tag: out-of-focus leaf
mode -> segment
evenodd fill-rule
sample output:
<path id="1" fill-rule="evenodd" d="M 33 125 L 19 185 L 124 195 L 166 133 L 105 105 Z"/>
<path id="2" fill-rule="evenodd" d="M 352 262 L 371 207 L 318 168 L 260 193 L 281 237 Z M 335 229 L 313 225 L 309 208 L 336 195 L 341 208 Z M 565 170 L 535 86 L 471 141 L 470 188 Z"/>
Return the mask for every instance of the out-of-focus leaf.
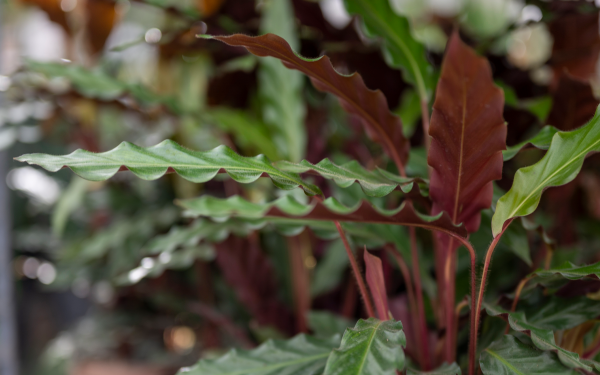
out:
<path id="1" fill-rule="evenodd" d="M 585 158 L 589 153 L 600 151 L 600 112 L 597 111 L 593 119 L 585 127 L 569 132 L 557 132 L 554 136 L 548 151 L 539 162 L 531 166 L 522 168 L 517 171 L 511 189 L 502 197 L 498 201 L 492 221 L 492 228 L 494 236 L 498 235 L 501 231 L 505 222 L 510 219 L 519 216 L 525 216 L 533 212 L 537 207 L 544 189 L 554 186 L 563 185 L 573 180 L 579 172 Z"/>
<path id="2" fill-rule="evenodd" d="M 275 142 L 279 147 L 280 153 L 296 163 L 305 157 L 307 137 L 304 125 L 305 107 L 302 98 L 302 92 L 304 80 L 300 72 L 288 69 L 275 58 L 267 57 L 259 61 L 258 79 L 259 83 L 259 95 L 262 100 L 263 120 L 275 131 L 271 134 L 275 138 Z M 270 0 L 263 3 L 263 10 L 260 30 L 261 34 L 272 33 L 280 36 L 288 42 L 292 50 L 299 50 L 299 40 L 295 30 L 295 22 L 289 22 L 294 19 L 294 12 L 290 0 Z"/>
<path id="3" fill-rule="evenodd" d="M 258 56 L 264 57 L 268 56 L 280 59 L 286 67 L 298 70 L 309 76 L 314 86 L 319 90 L 331 93 L 338 97 L 344 109 L 360 118 L 370 136 L 381 145 L 400 169 L 407 162 L 409 146 L 408 140 L 403 136 L 401 120 L 389 111 L 387 101 L 382 92 L 369 90 L 365 85 L 359 74 L 341 75 L 335 71 L 328 57 L 325 56 L 313 59 L 303 58 L 296 54 L 285 40 L 273 34 L 268 34 L 256 37 L 239 34 L 229 36 L 214 36 L 202 35 L 202 38 L 215 39 L 230 45 L 244 47 L 250 52 Z"/>
<path id="4" fill-rule="evenodd" d="M 504 100 L 502 90 L 494 85 L 490 65 L 486 59 L 477 55 L 474 51 L 461 41 L 459 35 L 455 32 L 449 41 L 436 94 L 429 134 L 432 138 L 428 158 L 428 162 L 432 169 L 430 187 L 430 195 L 433 202 L 432 213 L 436 214 L 442 211 L 448 212 L 454 223 L 464 223 L 469 232 L 475 232 L 480 225 L 480 210 L 491 207 L 493 188 L 492 181 L 502 178 L 502 152 L 505 148 L 506 126 L 502 117 Z"/>
<path id="5" fill-rule="evenodd" d="M 559 130 L 552 126 L 547 125 L 543 127 L 536 135 L 528 139 L 513 146 L 509 146 L 506 150 L 503 151 L 503 157 L 504 161 L 508 161 L 515 157 L 520 150 L 527 145 L 530 144 L 534 146 L 539 149 L 546 150 L 549 148 L 553 137 Z"/>
<path id="6" fill-rule="evenodd" d="M 447 364 L 449 363 L 444 363 L 439 367 L 434 370 L 428 371 L 422 371 L 414 370 L 409 368 L 407 371 L 407 375 L 462 375 L 461 370 L 457 363 Z"/>
<path id="7" fill-rule="evenodd" d="M 424 46 L 412 36 L 409 21 L 392 10 L 388 0 L 345 0 L 346 9 L 351 14 L 359 15 L 362 20 L 363 29 L 368 37 L 381 37 L 383 41 L 383 49 L 386 60 L 390 66 L 403 69 L 403 79 L 415 86 L 421 99 L 427 101 L 435 86 L 433 66 L 426 59 Z"/>
<path id="8" fill-rule="evenodd" d="M 454 234 L 460 237 L 466 237 L 465 227 L 452 224 L 447 214 L 441 213 L 437 216 L 427 216 L 416 212 L 410 202 L 406 202 L 396 209 L 389 210 L 376 208 L 365 200 L 353 207 L 346 207 L 333 198 L 329 198 L 322 202 L 314 202 L 309 205 L 303 205 L 291 196 L 287 195 L 273 202 L 263 204 L 251 203 L 238 196 L 234 196 L 226 199 L 221 199 L 210 196 L 204 196 L 194 199 L 176 201 L 179 205 L 187 210 L 186 214 L 192 216 L 205 216 L 223 219 L 234 216 L 249 218 L 280 217 L 315 220 L 389 224 L 412 226 Z"/>
<path id="9" fill-rule="evenodd" d="M 579 373 L 572 369 L 565 367 L 558 359 L 556 354 L 545 351 L 541 351 L 524 344 L 512 336 L 508 335 L 495 342 L 483 351 L 480 357 L 480 364 L 483 374 L 488 375 L 506 375 L 510 374 L 521 375 L 575 375 Z"/>
<path id="10" fill-rule="evenodd" d="M 405 137 L 410 138 L 414 133 L 418 124 L 417 120 L 421 117 L 421 109 L 418 95 L 414 90 L 408 89 L 402 95 L 399 107 L 394 111 L 401 119 L 403 123 L 403 130 Z M 409 166 L 413 158 L 409 157 Z M 412 155 L 412 151 L 411 149 L 410 155 Z"/>
<path id="11" fill-rule="evenodd" d="M 533 284 L 537 283 L 547 287 L 551 287 L 555 288 L 563 285 L 570 280 L 600 280 L 600 262 L 589 265 L 577 266 L 569 262 L 565 262 L 559 266 L 548 270 L 538 270 L 532 273 L 533 278 L 529 282 Z"/>
<path id="12" fill-rule="evenodd" d="M 552 106 L 553 102 L 552 97 L 548 96 L 544 96 L 536 98 L 523 100 L 520 107 L 526 109 L 537 117 L 539 121 L 543 123 L 548 116 Z"/>
<path id="13" fill-rule="evenodd" d="M 342 335 L 346 329 L 354 326 L 353 322 L 346 318 L 332 313 L 328 311 L 318 311 L 312 310 L 308 312 L 307 321 L 309 328 L 319 337 L 331 337 L 337 334 Z"/>
<path id="14" fill-rule="evenodd" d="M 278 375 L 282 374 L 307 375 L 318 374 L 322 372 L 330 352 L 339 342 L 339 336 L 327 340 L 319 339 L 304 335 L 299 335 L 289 340 L 270 340 L 253 350 L 240 350 L 234 349 L 225 355 L 217 359 L 207 359 L 201 360 L 192 367 L 180 369 L 178 374 L 199 375 Z"/>
<path id="15" fill-rule="evenodd" d="M 600 316 L 600 303 L 585 297 L 578 297 L 566 299 L 554 296 L 541 307 L 536 307 L 532 312 L 528 314 L 528 321 L 543 329 L 554 330 L 560 330 L 573 328 L 589 320 L 594 319 Z"/>
<path id="16" fill-rule="evenodd" d="M 27 154 L 15 159 L 21 161 L 39 165 L 47 170 L 55 172 L 65 166 L 70 168 L 81 177 L 93 181 L 107 180 L 124 167 L 131 171 L 140 178 L 147 180 L 158 179 L 170 170 L 174 171 L 187 180 L 198 183 L 209 181 L 220 172 L 225 172 L 236 181 L 242 183 L 254 182 L 263 175 L 268 175 L 277 187 L 288 190 L 301 186 L 308 195 L 320 194 L 319 188 L 302 180 L 298 173 L 312 172 L 333 180 L 341 187 L 347 187 L 357 180 L 367 195 L 374 196 L 385 196 L 397 188 L 409 193 L 415 182 L 423 186 L 426 182 L 421 179 L 403 178 L 380 169 L 367 171 L 355 161 L 339 166 L 326 159 L 316 164 L 305 161 L 299 163 L 279 162 L 274 165 L 263 155 L 252 157 L 242 157 L 226 146 L 219 146 L 212 150 L 203 152 L 187 149 L 170 140 L 165 140 L 157 145 L 145 148 L 124 142 L 112 150 L 102 153 L 94 153 L 79 149 L 68 155 L 56 156 L 45 154 Z"/>
<path id="17" fill-rule="evenodd" d="M 589 81 L 578 80 L 566 72 L 560 75 L 557 87 L 553 95 L 553 105 L 546 121 L 546 123 L 554 125 L 561 131 L 568 131 L 573 130 L 585 124 L 594 114 L 600 102 L 595 96 Z"/>
<path id="18" fill-rule="evenodd" d="M 540 328 L 536 323 L 530 323 L 526 317 L 524 312 L 513 312 L 511 313 L 496 306 L 487 306 L 486 310 L 489 316 L 500 316 L 508 320 L 511 328 L 516 331 L 526 333 L 530 336 L 533 343 L 538 349 L 545 351 L 552 351 L 556 353 L 561 363 L 569 368 L 576 369 L 583 369 L 589 371 L 593 369 L 582 361 L 577 353 L 570 352 L 562 348 L 556 344 L 553 331 Z"/>
<path id="19" fill-rule="evenodd" d="M 366 280 L 370 290 L 377 312 L 379 319 L 383 321 L 389 320 L 389 316 L 390 316 L 384 277 L 383 276 L 382 260 L 366 251 L 364 253 L 364 257 L 366 273 Z"/>
<path id="20" fill-rule="evenodd" d="M 426 151 L 424 147 L 416 147 L 411 149 L 409 161 L 406 167 L 407 174 L 411 176 L 428 176 L 429 174 L 428 170 L 427 157 Z"/>
<path id="21" fill-rule="evenodd" d="M 380 321 L 374 318 L 370 318 L 366 320 L 359 320 L 354 328 L 348 328 L 344 334 L 340 347 L 332 352 L 327 362 L 324 375 L 368 375 L 372 374 L 385 375 L 395 375 L 397 370 L 403 370 L 405 365 L 405 358 L 403 349 L 406 345 L 406 340 L 401 321 Z"/>
<path id="22" fill-rule="evenodd" d="M 321 260 L 316 265 L 310 287 L 310 292 L 313 297 L 330 291 L 337 287 L 343 278 L 344 272 L 347 268 L 349 264 L 349 260 L 342 242 L 340 240 L 333 242 L 327 247 Z"/>
<path id="23" fill-rule="evenodd" d="M 56 236 L 61 237 L 68 220 L 70 214 L 81 205 L 85 196 L 85 193 L 89 185 L 89 182 L 74 175 L 68 187 L 60 197 L 52 214 L 51 220 L 52 230 Z"/>

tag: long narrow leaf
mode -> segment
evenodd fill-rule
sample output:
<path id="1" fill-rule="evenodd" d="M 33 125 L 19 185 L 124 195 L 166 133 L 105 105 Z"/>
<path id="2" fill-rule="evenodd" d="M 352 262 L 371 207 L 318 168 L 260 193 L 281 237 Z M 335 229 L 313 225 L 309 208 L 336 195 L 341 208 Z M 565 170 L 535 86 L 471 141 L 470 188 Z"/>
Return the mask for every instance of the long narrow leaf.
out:
<path id="1" fill-rule="evenodd" d="M 395 375 L 397 370 L 402 370 L 405 365 L 405 358 L 403 349 L 406 345 L 406 340 L 401 321 L 380 321 L 373 318 L 366 320 L 359 320 L 354 328 L 348 328 L 344 334 L 340 347 L 332 352 L 327 362 L 324 375 L 369 375 L 373 374 L 384 375 Z"/>
<path id="2" fill-rule="evenodd" d="M 287 195 L 273 202 L 263 204 L 251 203 L 238 196 L 231 197 L 226 199 L 221 199 L 210 196 L 204 196 L 194 199 L 176 201 L 178 204 L 187 210 L 186 214 L 192 216 L 207 216 L 223 220 L 233 216 L 258 219 L 265 217 L 280 217 L 292 219 L 371 223 L 400 225 L 420 227 L 427 229 L 439 231 L 465 238 L 467 233 L 463 226 L 454 226 L 446 213 L 441 213 L 436 216 L 428 216 L 417 213 L 410 202 L 406 202 L 396 209 L 390 210 L 377 208 L 364 201 L 353 207 L 346 207 L 333 198 L 329 198 L 322 202 L 314 202 L 309 205 L 305 205 Z"/>
<path id="3" fill-rule="evenodd" d="M 499 199 L 492 221 L 492 228 L 494 236 L 498 235 L 501 231 L 505 222 L 513 217 L 529 215 L 537 208 L 543 192 L 546 188 L 563 185 L 573 180 L 579 172 L 587 155 L 592 152 L 600 151 L 600 113 L 598 109 L 596 114 L 586 126 L 570 132 L 559 132 L 554 135 L 550 148 L 544 157 L 537 163 L 531 166 L 522 168 L 517 171 L 511 189 Z"/>
<path id="4" fill-rule="evenodd" d="M 239 34 L 228 36 L 218 36 L 200 35 L 204 38 L 215 39 L 230 45 L 244 47 L 253 54 L 263 57 L 269 56 L 280 59 L 286 67 L 298 70 L 309 76 L 314 86 L 319 90 L 331 93 L 339 98 L 344 109 L 360 118 L 371 137 L 380 144 L 400 169 L 407 162 L 409 144 L 402 132 L 402 125 L 400 119 L 389 111 L 386 98 L 381 91 L 372 91 L 365 86 L 361 76 L 355 73 L 350 75 L 342 75 L 335 71 L 328 57 L 325 56 L 313 59 L 304 58 L 295 53 L 285 40 L 273 34 L 268 34 L 256 37 Z"/>
<path id="5" fill-rule="evenodd" d="M 534 146 L 539 149 L 546 150 L 549 148 L 553 137 L 559 130 L 552 126 L 549 125 L 542 128 L 535 136 L 517 144 L 512 146 L 507 147 L 507 149 L 503 151 L 503 160 L 506 161 L 510 160 L 516 156 L 526 145 L 530 144 Z"/>

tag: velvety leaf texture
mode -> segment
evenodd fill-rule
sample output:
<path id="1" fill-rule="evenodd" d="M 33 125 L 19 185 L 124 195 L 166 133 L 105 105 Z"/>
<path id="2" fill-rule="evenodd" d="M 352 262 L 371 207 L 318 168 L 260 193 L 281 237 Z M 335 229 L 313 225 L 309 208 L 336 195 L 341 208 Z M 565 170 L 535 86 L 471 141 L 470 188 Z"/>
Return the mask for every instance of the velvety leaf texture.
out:
<path id="1" fill-rule="evenodd" d="M 464 227 L 452 224 L 447 214 L 443 213 L 435 217 L 423 215 L 415 211 L 411 203 L 406 202 L 396 209 L 391 210 L 376 208 L 365 200 L 353 207 L 346 207 L 333 198 L 329 198 L 322 202 L 315 202 L 309 205 L 305 205 L 287 195 L 271 203 L 259 204 L 249 202 L 238 196 L 234 196 L 226 199 L 221 199 L 209 196 L 204 196 L 193 199 L 176 201 L 179 205 L 187 210 L 186 214 L 192 216 L 207 216 L 223 220 L 228 217 L 237 216 L 249 218 L 276 217 L 282 217 L 292 219 L 324 220 L 329 221 L 373 223 L 402 225 L 420 227 L 455 235 L 464 238 L 467 234 Z"/>
<path id="2" fill-rule="evenodd" d="M 402 132 L 401 120 L 389 111 L 387 100 L 381 91 L 374 91 L 367 88 L 360 74 L 343 75 L 336 72 L 327 56 L 312 59 L 304 58 L 295 53 L 286 41 L 280 37 L 273 34 L 268 34 L 256 37 L 239 34 L 229 36 L 205 36 L 201 37 L 219 40 L 229 45 L 245 47 L 250 53 L 263 57 L 268 56 L 280 59 L 286 67 L 298 70 L 309 76 L 314 86 L 321 91 L 328 92 L 339 98 L 344 109 L 360 118 L 368 133 L 376 142 L 380 143 L 386 152 L 400 169 L 406 163 L 408 156 L 409 144 Z"/>
<path id="3" fill-rule="evenodd" d="M 145 148 L 124 141 L 113 150 L 101 153 L 94 153 L 79 149 L 68 155 L 58 156 L 43 154 L 25 154 L 15 160 L 38 165 L 54 173 L 66 165 L 83 178 L 94 181 L 106 180 L 124 167 L 130 170 L 137 176 L 146 180 L 158 179 L 169 171 L 174 171 L 187 180 L 198 183 L 209 181 L 221 172 L 226 172 L 236 181 L 242 183 L 254 182 L 262 176 L 268 175 L 277 187 L 288 190 L 301 186 L 308 195 L 320 194 L 318 187 L 303 181 L 297 173 L 312 173 L 335 181 L 340 187 L 347 187 L 357 180 L 368 196 L 384 196 L 397 189 L 407 193 L 411 191 L 415 183 L 426 189 L 426 180 L 405 178 L 380 169 L 368 171 L 354 161 L 339 166 L 326 159 L 316 164 L 312 164 L 306 161 L 296 164 L 288 162 L 278 162 L 273 165 L 263 154 L 253 157 L 242 157 L 226 146 L 219 146 L 212 150 L 203 152 L 189 150 L 170 140 L 166 140 L 157 145 Z"/>
<path id="4" fill-rule="evenodd" d="M 546 188 L 563 185 L 573 180 L 579 172 L 585 158 L 589 153 L 600 151 L 600 113 L 599 110 L 587 125 L 571 132 L 559 132 L 554 135 L 549 150 L 540 161 L 533 165 L 519 169 L 515 175 L 513 185 L 509 191 L 498 200 L 495 213 L 492 220 L 492 228 L 494 236 L 500 233 L 505 222 L 513 217 L 530 215 L 537 208 L 543 192 Z"/>
<path id="5" fill-rule="evenodd" d="M 303 335 L 299 335 L 290 340 L 270 340 L 253 350 L 232 350 L 227 354 L 217 359 L 211 360 L 201 360 L 194 366 L 181 369 L 177 374 L 196 375 L 321 375 L 331 350 L 339 343 L 339 336 L 328 340 L 322 340 Z"/>
<path id="6" fill-rule="evenodd" d="M 381 321 L 371 318 L 367 320 L 359 320 L 354 328 L 346 329 L 340 347 L 332 352 L 327 362 L 324 375 L 369 375 L 373 374 L 384 375 L 395 375 L 397 370 L 402 370 L 405 365 L 405 359 L 403 347 L 407 345 L 401 322 L 397 321 Z"/>
<path id="7" fill-rule="evenodd" d="M 409 22 L 406 18 L 398 15 L 392 10 L 388 0 L 345 0 L 346 9 L 349 13 L 361 16 L 363 29 L 369 37 L 381 37 L 383 41 L 383 50 L 388 64 L 396 68 L 401 68 L 403 72 L 403 79 L 416 86 L 421 100 L 427 100 L 434 87 L 433 69 L 426 58 L 424 46 L 413 38 Z"/>
<path id="8" fill-rule="evenodd" d="M 496 306 L 487 306 L 486 310 L 489 316 L 498 316 L 502 317 L 509 322 L 510 327 L 517 332 L 523 332 L 529 335 L 534 345 L 539 349 L 545 351 L 551 351 L 556 353 L 560 362 L 565 366 L 569 368 L 579 369 L 583 369 L 590 372 L 593 368 L 580 359 L 578 354 L 565 350 L 556 344 L 553 331 L 544 329 L 535 324 L 530 323 L 527 319 L 524 312 L 513 312 L 511 313 Z"/>
<path id="9" fill-rule="evenodd" d="M 503 151 L 503 160 L 506 161 L 510 160 L 516 156 L 526 145 L 530 144 L 534 146 L 539 149 L 546 150 L 549 148 L 553 137 L 559 130 L 552 126 L 545 126 L 534 136 L 528 139 L 513 146 L 509 146 L 506 150 Z"/>
<path id="10" fill-rule="evenodd" d="M 432 213 L 436 214 L 442 211 L 448 212 L 454 223 L 464 223 L 469 232 L 474 232 L 478 229 L 480 221 L 479 211 L 491 206 L 493 189 L 492 181 L 502 178 L 502 152 L 505 148 L 506 126 L 502 117 L 504 100 L 502 90 L 494 85 L 490 66 L 485 58 L 480 57 L 460 40 L 458 33 L 454 33 L 449 40 L 434 103 L 429 134 L 432 138 L 428 158 L 428 162 L 431 167 L 430 195 L 433 202 Z"/>
<path id="11" fill-rule="evenodd" d="M 555 354 L 545 351 L 541 351 L 524 344 L 514 337 L 507 335 L 495 342 L 481 353 L 480 360 L 481 371 L 486 375 L 576 375 L 578 372 L 562 365 Z"/>

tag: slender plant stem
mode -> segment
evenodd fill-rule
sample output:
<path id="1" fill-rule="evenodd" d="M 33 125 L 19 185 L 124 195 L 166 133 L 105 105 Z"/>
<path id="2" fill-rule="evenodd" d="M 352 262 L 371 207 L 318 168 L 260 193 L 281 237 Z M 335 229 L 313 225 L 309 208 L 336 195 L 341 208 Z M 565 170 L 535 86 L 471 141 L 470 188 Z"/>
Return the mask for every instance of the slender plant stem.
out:
<path id="1" fill-rule="evenodd" d="M 514 312 L 516 311 L 516 307 L 517 305 L 522 291 L 527 282 L 531 279 L 530 277 L 526 277 L 520 281 L 515 291 L 515 295 L 511 308 L 510 312 Z M 508 334 L 510 327 L 510 325 L 507 321 L 507 325 L 505 330 L 505 334 Z"/>
<path id="2" fill-rule="evenodd" d="M 456 251 L 455 253 L 454 239 L 450 238 L 445 254 L 446 258 L 444 262 L 444 270 L 443 274 L 444 282 L 444 296 L 443 296 L 445 319 L 446 337 L 444 349 L 445 349 L 445 361 L 449 363 L 454 362 L 456 354 L 456 342 L 455 338 L 456 334 L 455 315 L 455 276 L 454 271 L 456 268 L 455 263 Z"/>
<path id="3" fill-rule="evenodd" d="M 393 244 L 386 244 L 384 247 L 387 252 L 395 259 L 399 267 L 406 285 L 412 326 L 419 328 L 419 315 L 416 302 L 414 287 L 412 281 L 410 272 L 408 267 L 401 255 L 397 250 Z M 423 354 L 422 347 L 423 343 L 421 333 L 417 332 L 415 338 L 417 349 L 416 358 L 422 369 L 427 359 Z"/>
<path id="4" fill-rule="evenodd" d="M 357 283 L 368 315 L 370 317 L 375 317 L 375 313 L 370 296 L 367 291 L 366 285 L 362 276 L 356 259 L 347 240 L 346 236 L 339 222 L 335 221 L 335 225 L 338 231 L 343 243 L 345 248 Z"/>
<path id="5" fill-rule="evenodd" d="M 477 343 L 480 314 L 485 289 L 485 285 L 488 271 L 490 265 L 493 252 L 506 229 L 512 221 L 512 218 L 506 222 L 502 231 L 494 238 L 487 251 L 478 294 L 476 308 L 474 312 L 475 319 L 472 336 L 473 343 L 470 350 L 469 357 L 469 375 L 475 375 L 475 358 Z"/>
<path id="6" fill-rule="evenodd" d="M 430 359 L 429 351 L 428 334 L 427 326 L 426 322 L 422 286 L 422 281 L 420 271 L 418 250 L 416 236 L 416 231 L 414 227 L 409 227 L 410 240 L 411 246 L 411 261 L 413 270 L 417 308 L 419 319 L 417 327 L 419 333 L 422 337 L 422 343 L 421 348 L 424 358 Z M 429 360 L 424 365 L 423 370 L 429 370 Z"/>

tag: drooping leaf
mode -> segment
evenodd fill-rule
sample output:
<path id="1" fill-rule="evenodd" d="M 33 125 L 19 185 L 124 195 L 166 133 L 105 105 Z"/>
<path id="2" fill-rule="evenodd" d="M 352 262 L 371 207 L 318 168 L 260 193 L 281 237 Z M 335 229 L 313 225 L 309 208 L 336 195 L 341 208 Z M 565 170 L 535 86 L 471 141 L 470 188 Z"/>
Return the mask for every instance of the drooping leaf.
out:
<path id="1" fill-rule="evenodd" d="M 342 335 L 347 328 L 354 327 L 354 322 L 342 316 L 336 315 L 328 311 L 322 311 L 312 310 L 308 312 L 307 321 L 309 328 L 319 337 L 330 337 L 337 334 Z"/>
<path id="2" fill-rule="evenodd" d="M 287 69 L 277 59 L 268 57 L 260 60 L 258 73 L 259 89 L 259 95 L 262 101 L 263 120 L 274 130 L 272 134 L 283 155 L 296 163 L 305 157 L 307 138 L 304 126 L 305 108 L 302 98 L 302 92 L 304 80 L 300 72 Z M 279 0 L 264 2 L 260 29 L 260 33 L 272 33 L 280 36 L 288 42 L 293 50 L 299 50 L 299 40 L 295 30 L 295 23 L 289 21 L 294 19 L 294 13 L 290 0 Z"/>
<path id="3" fill-rule="evenodd" d="M 389 320 L 389 316 L 390 316 L 384 277 L 381 259 L 371 254 L 365 250 L 364 253 L 364 257 L 366 273 L 366 280 L 370 290 L 377 312 L 378 318 L 383 321 Z"/>
<path id="4" fill-rule="evenodd" d="M 304 335 L 299 335 L 289 340 L 270 340 L 253 350 L 238 350 L 234 349 L 220 358 L 201 360 L 192 367 L 179 369 L 178 375 L 279 375 L 283 374 L 296 375 L 312 375 L 322 373 L 328 357 L 333 348 L 339 343 L 339 336 L 327 340 L 319 339 Z"/>
<path id="5" fill-rule="evenodd" d="M 434 87 L 433 68 L 426 58 L 424 46 L 412 37 L 409 21 L 392 10 L 388 0 L 345 0 L 346 9 L 349 13 L 361 16 L 363 29 L 369 37 L 381 37 L 383 41 L 383 49 L 386 60 L 390 66 L 403 69 L 403 79 L 416 86 L 421 100 L 428 100 Z"/>
<path id="6" fill-rule="evenodd" d="M 480 216 L 478 211 L 491 207 L 493 187 L 492 181 L 502 178 L 502 152 L 505 148 L 506 128 L 502 115 L 504 102 L 502 90 L 494 85 L 490 65 L 485 58 L 477 56 L 475 52 L 461 41 L 458 33 L 454 33 L 449 41 L 436 94 L 429 134 L 432 138 L 428 158 L 428 162 L 432 169 L 430 185 L 430 195 L 433 202 L 432 213 L 436 214 L 442 211 L 448 212 L 454 223 L 464 223 L 469 232 L 475 232 L 479 226 Z"/>
<path id="7" fill-rule="evenodd" d="M 221 199 L 209 196 L 204 196 L 194 199 L 176 201 L 179 205 L 187 210 L 187 214 L 191 216 L 205 216 L 223 219 L 234 216 L 249 218 L 276 217 L 283 217 L 291 219 L 318 220 L 405 225 L 425 228 L 463 237 L 467 235 L 464 227 L 452 224 L 447 214 L 441 213 L 435 217 L 423 215 L 415 211 L 411 203 L 406 202 L 396 209 L 391 210 L 376 208 L 364 200 L 354 207 L 346 207 L 333 198 L 329 198 L 322 202 L 315 202 L 305 206 L 290 196 L 286 195 L 271 203 L 259 204 L 249 202 L 238 196 L 234 196 L 226 199 Z"/>
<path id="8" fill-rule="evenodd" d="M 579 172 L 585 158 L 589 153 L 600 151 L 600 112 L 597 111 L 595 115 L 589 123 L 583 127 L 570 132 L 557 132 L 553 137 L 551 145 L 544 157 L 537 164 L 519 169 L 516 173 L 512 188 L 502 197 L 498 201 L 492 221 L 492 226 L 494 237 L 500 233 L 505 222 L 510 219 L 519 216 L 525 216 L 533 212 L 537 207 L 545 188 L 563 185 L 573 180 Z"/>
<path id="9" fill-rule="evenodd" d="M 530 144 L 534 146 L 539 149 L 546 150 L 549 148 L 553 137 L 559 130 L 552 126 L 547 125 L 543 127 L 536 135 L 528 139 L 513 146 L 509 146 L 506 150 L 503 151 L 503 160 L 506 161 L 510 160 L 516 156 L 520 150 L 527 145 Z"/>
<path id="10" fill-rule="evenodd" d="M 215 39 L 230 45 L 244 47 L 250 52 L 258 56 L 265 57 L 269 56 L 280 59 L 286 67 L 298 70 L 309 76 L 314 86 L 319 90 L 331 93 L 339 98 L 344 109 L 360 118 L 370 136 L 380 144 L 400 169 L 406 163 L 409 147 L 408 140 L 403 136 L 401 120 L 389 111 L 387 101 L 382 92 L 369 90 L 365 85 L 359 74 L 344 75 L 337 73 L 334 69 L 328 57 L 324 56 L 319 58 L 311 59 L 304 58 L 295 53 L 285 40 L 273 34 L 268 34 L 256 37 L 239 34 L 228 36 L 212 36 L 202 35 L 203 38 Z"/>
<path id="11" fill-rule="evenodd" d="M 545 351 L 541 351 L 524 344 L 514 337 L 506 334 L 502 339 L 496 341 L 489 347 L 484 350 L 481 354 L 479 362 L 484 375 L 572 375 L 576 375 L 578 372 L 561 364 L 555 353 Z"/>
<path id="12" fill-rule="evenodd" d="M 460 368 L 457 363 L 447 364 L 449 363 L 444 363 L 439 367 L 433 370 L 429 371 L 422 371 L 414 370 L 410 368 L 407 371 L 407 375 L 462 375 L 462 372 Z"/>
<path id="13" fill-rule="evenodd" d="M 332 352 L 327 362 L 324 375 L 368 375 L 372 374 L 385 375 L 395 375 L 397 370 L 402 370 L 405 365 L 405 358 L 403 348 L 407 345 L 401 322 L 397 321 L 380 321 L 372 317 L 367 320 L 359 320 L 354 328 L 346 329 L 340 347 Z"/>
<path id="14" fill-rule="evenodd" d="M 312 164 L 306 161 L 296 164 L 285 162 L 272 163 L 263 155 L 252 157 L 242 157 L 226 146 L 220 146 L 212 150 L 203 152 L 189 150 L 170 140 L 165 140 L 157 145 L 145 148 L 124 142 L 112 150 L 102 153 L 93 153 L 79 149 L 68 155 L 58 156 L 43 154 L 25 154 L 15 160 L 39 165 L 47 170 L 54 172 L 66 166 L 83 178 L 94 181 L 106 180 L 124 167 L 142 179 L 149 180 L 158 179 L 169 171 L 174 171 L 187 180 L 198 183 L 209 181 L 220 172 L 225 172 L 236 181 L 242 183 L 254 182 L 263 175 L 268 175 L 277 187 L 288 190 L 301 186 L 308 195 L 320 194 L 319 188 L 302 180 L 298 173 L 310 172 L 334 180 L 340 187 L 347 187 L 357 180 L 367 195 L 374 196 L 383 196 L 398 188 L 405 192 L 410 192 L 415 183 L 422 185 L 427 183 L 421 179 L 407 179 L 382 170 L 367 171 L 355 161 L 339 166 L 326 159 L 316 164 Z"/>
<path id="15" fill-rule="evenodd" d="M 487 306 L 486 310 L 489 316 L 498 316 L 502 317 L 508 321 L 512 329 L 518 332 L 524 332 L 530 336 L 534 345 L 539 349 L 545 351 L 551 351 L 556 353 L 560 362 L 568 368 L 576 369 L 580 368 L 589 371 L 593 369 L 581 360 L 577 353 L 570 352 L 562 348 L 556 344 L 553 331 L 544 329 L 535 324 L 529 322 L 524 312 L 514 312 L 510 313 L 497 306 Z"/>

